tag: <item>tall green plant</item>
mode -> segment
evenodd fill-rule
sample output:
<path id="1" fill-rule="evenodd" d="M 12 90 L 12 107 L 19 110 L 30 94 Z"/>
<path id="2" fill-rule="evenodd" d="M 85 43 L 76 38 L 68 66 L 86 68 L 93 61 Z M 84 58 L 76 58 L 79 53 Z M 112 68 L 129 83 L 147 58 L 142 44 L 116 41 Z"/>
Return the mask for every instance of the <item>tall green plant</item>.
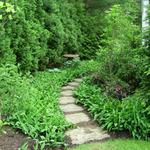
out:
<path id="1" fill-rule="evenodd" d="M 126 9 L 122 9 L 122 6 L 118 5 L 114 5 L 109 11 L 106 11 L 105 21 L 105 25 L 103 39 L 102 41 L 103 47 L 101 47 L 99 54 L 98 52 L 99 58 L 102 64 L 102 69 L 101 73 L 104 78 L 108 77 L 110 81 L 116 80 L 116 78 L 119 78 L 123 80 L 131 85 L 137 86 L 139 80 L 138 65 L 137 65 L 140 61 L 140 56 L 138 56 L 138 49 L 136 48 L 140 47 L 140 33 L 139 26 L 134 23 L 135 18 L 130 15 L 130 12 L 126 11 Z"/>

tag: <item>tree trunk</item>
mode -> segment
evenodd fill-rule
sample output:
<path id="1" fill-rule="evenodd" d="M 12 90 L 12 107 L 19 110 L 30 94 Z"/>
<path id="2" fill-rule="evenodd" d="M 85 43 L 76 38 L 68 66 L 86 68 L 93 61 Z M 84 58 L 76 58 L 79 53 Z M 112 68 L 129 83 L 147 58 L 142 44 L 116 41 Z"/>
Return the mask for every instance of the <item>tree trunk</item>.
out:
<path id="1" fill-rule="evenodd" d="M 145 41 L 144 36 L 145 32 L 149 26 L 149 20 L 147 18 L 148 5 L 150 4 L 149 0 L 142 0 L 142 29 L 143 35 L 142 44 L 145 45 Z"/>

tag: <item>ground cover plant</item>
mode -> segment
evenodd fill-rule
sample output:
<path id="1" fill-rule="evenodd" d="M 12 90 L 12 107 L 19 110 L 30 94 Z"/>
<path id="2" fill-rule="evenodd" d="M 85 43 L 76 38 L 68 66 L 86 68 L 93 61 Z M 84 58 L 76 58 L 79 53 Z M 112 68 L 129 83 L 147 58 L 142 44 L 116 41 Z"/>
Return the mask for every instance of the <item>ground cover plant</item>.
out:
<path id="1" fill-rule="evenodd" d="M 149 114 L 149 107 L 147 107 L 147 102 L 143 100 L 140 94 L 136 93 L 135 95 L 127 97 L 121 101 L 116 99 L 109 96 L 103 92 L 102 93 L 102 89 L 97 86 L 92 84 L 92 79 L 88 78 L 87 78 L 76 91 L 75 94 L 76 95 L 78 99 L 77 103 L 80 103 L 84 105 L 93 116 L 94 118 L 99 124 L 101 126 L 109 131 L 117 131 L 115 132 L 121 131 L 125 131 L 129 132 L 132 136 L 132 137 L 140 139 L 142 138 L 148 140 L 149 138 L 150 127 Z"/>
<path id="2" fill-rule="evenodd" d="M 3 119 L 7 120 L 8 123 L 15 128 L 20 129 L 24 133 L 31 137 L 33 139 L 42 147 L 48 146 L 52 147 L 59 146 L 64 146 L 64 133 L 67 128 L 71 127 L 71 125 L 67 123 L 62 112 L 60 111 L 59 104 L 59 100 L 60 90 L 61 86 L 67 83 L 67 82 L 80 75 L 81 76 L 87 72 L 91 71 L 96 68 L 98 64 L 93 61 L 89 62 L 83 62 L 79 65 L 73 67 L 75 68 L 63 68 L 58 72 L 52 72 L 49 70 L 46 72 L 38 72 L 33 75 L 35 76 L 29 75 L 23 76 L 18 72 L 18 68 L 14 65 L 10 65 L 0 68 L 0 84 L 1 106 L 1 114 Z"/>

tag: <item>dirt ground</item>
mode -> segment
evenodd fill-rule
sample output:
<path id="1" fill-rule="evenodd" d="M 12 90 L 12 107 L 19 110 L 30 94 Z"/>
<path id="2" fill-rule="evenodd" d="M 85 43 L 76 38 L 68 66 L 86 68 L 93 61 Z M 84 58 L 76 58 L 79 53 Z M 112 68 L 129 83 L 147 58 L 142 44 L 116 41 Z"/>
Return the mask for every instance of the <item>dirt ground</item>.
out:
<path id="1" fill-rule="evenodd" d="M 4 130 L 6 132 L 5 134 L 1 134 L 0 137 L 0 150 L 18 150 L 19 146 L 20 147 L 27 142 L 28 144 L 28 150 L 34 150 L 33 146 L 34 144 L 33 140 L 29 139 L 27 136 L 20 132 L 16 130 L 11 128 L 12 127 L 5 127 Z M 119 133 L 111 133 L 111 139 L 124 138 L 129 138 L 130 136 L 128 132 L 121 132 Z M 52 149 L 55 150 L 62 150 L 65 148 L 55 148 L 57 149 Z M 46 148 L 46 150 L 53 150 L 50 148 Z"/>
<path id="2" fill-rule="evenodd" d="M 27 136 L 24 135 L 18 131 L 15 130 L 9 127 L 5 127 L 4 130 L 7 133 L 5 134 L 1 134 L 0 137 L 0 150 L 18 150 L 19 147 L 27 142 L 29 142 L 29 146 L 28 150 L 33 150 L 33 142 L 30 141 L 32 140 L 29 140 Z"/>

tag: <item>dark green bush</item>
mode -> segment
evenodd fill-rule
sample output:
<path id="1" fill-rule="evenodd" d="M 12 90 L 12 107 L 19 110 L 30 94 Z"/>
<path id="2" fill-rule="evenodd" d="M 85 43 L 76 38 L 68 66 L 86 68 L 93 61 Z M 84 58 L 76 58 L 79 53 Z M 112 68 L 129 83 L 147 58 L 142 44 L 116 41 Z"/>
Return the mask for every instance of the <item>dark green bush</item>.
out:
<path id="1" fill-rule="evenodd" d="M 82 44 L 82 40 L 83 36 L 82 36 L 80 20 L 81 20 L 80 16 L 82 16 L 85 10 L 84 8 L 84 4 L 82 1 L 78 1 L 72 0 L 71 2 L 67 0 L 63 1 L 45 0 L 33 0 L 29 2 L 24 0 L 19 0 L 12 2 L 8 1 L 15 9 L 15 13 L 12 15 L 13 19 L 6 22 L 3 17 L 4 26 L 1 22 L 1 36 L 2 40 L 0 47 L 1 51 L 0 59 L 1 57 L 1 64 L 5 64 L 10 63 L 20 64 L 20 68 L 24 71 L 34 71 L 39 69 L 43 69 L 52 64 L 60 64 L 62 61 L 64 53 L 78 53 L 80 48 Z M 8 14 L 4 12 L 4 16 Z"/>
<path id="2" fill-rule="evenodd" d="M 7 16 L 3 21 L 5 25 L 1 27 L 1 47 L 0 56 L 1 60 L 0 64 L 8 64 L 6 63 L 20 64 L 20 68 L 24 71 L 35 71 L 39 69 L 43 70 L 47 67 L 51 67 L 59 65 L 62 63 L 63 55 L 65 53 L 79 53 L 82 59 L 90 59 L 95 57 L 100 44 L 101 36 L 103 32 L 104 22 L 103 15 L 102 11 L 98 10 L 91 12 L 88 11 L 83 0 L 77 0 L 79 1 L 71 0 L 72 1 L 66 0 L 32 0 L 29 2 L 25 0 L 20 0 L 12 1 L 8 0 L 6 1 L 14 7 L 15 11 L 12 16 L 13 19 L 5 21 L 8 16 L 10 15 L 4 12 L 4 16 Z M 104 4 L 101 4 L 106 8 Z"/>
<path id="3" fill-rule="evenodd" d="M 100 11 L 96 11 L 92 13 L 93 14 L 87 12 L 85 16 L 82 17 L 81 24 L 82 25 L 81 28 L 83 36 L 83 42 L 79 52 L 82 59 L 91 59 L 96 57 L 96 53 L 98 52 L 100 44 L 101 37 L 102 33 L 103 23 L 102 15 L 103 15 Z"/>

